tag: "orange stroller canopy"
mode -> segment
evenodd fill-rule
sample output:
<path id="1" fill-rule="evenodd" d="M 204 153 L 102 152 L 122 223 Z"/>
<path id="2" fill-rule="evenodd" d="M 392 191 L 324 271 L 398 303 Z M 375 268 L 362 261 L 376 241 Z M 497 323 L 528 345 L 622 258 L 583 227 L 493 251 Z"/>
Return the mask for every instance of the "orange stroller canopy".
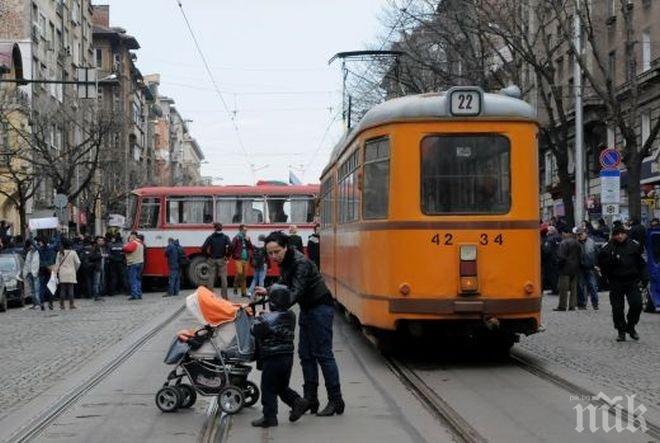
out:
<path id="1" fill-rule="evenodd" d="M 205 287 L 201 286 L 198 289 L 186 298 L 186 304 L 188 311 L 192 314 L 202 323 L 215 327 L 223 323 L 229 322 L 234 320 L 239 307 L 228 301 L 218 297 L 210 290 Z"/>

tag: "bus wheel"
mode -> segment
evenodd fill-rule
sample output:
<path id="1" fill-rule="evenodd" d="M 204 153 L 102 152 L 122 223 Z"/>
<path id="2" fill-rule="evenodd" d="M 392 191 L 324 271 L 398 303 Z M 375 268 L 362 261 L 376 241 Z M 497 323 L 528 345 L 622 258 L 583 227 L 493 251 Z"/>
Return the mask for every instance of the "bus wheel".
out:
<path id="1" fill-rule="evenodd" d="M 187 275 L 189 280 L 194 286 L 213 285 L 212 278 L 213 269 L 206 257 L 198 256 L 191 260 L 187 270 Z"/>

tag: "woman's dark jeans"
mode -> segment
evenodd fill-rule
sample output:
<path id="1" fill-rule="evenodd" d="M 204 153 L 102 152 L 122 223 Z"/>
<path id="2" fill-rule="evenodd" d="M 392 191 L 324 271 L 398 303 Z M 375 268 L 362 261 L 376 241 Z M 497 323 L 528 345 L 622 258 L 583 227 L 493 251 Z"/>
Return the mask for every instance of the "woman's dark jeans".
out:
<path id="1" fill-rule="evenodd" d="M 321 367 L 329 399 L 341 398 L 341 394 L 338 369 L 332 349 L 332 343 L 334 308 L 333 306 L 323 304 L 308 310 L 301 310 L 299 318 L 300 331 L 298 351 L 301 363 L 306 391 L 315 390 L 319 383 L 318 366 Z"/>

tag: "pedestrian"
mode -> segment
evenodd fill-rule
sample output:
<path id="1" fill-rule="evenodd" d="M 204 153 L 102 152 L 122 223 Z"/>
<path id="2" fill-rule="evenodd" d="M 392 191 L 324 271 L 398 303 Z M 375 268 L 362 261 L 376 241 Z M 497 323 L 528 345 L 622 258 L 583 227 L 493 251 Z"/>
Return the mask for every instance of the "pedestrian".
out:
<path id="1" fill-rule="evenodd" d="M 61 240 L 59 232 L 56 232 L 50 243 L 41 237 L 37 237 L 36 241 L 39 254 L 39 286 L 42 303 L 47 301 L 49 310 L 53 310 L 53 302 L 54 294 L 48 289 L 47 285 L 56 262 L 57 252 L 60 246 Z"/>
<path id="2" fill-rule="evenodd" d="M 643 249 L 645 243 L 646 233 L 646 228 L 642 225 L 637 217 L 632 217 L 630 220 L 630 229 L 628 233 L 629 238 L 636 241 L 640 245 L 640 249 L 644 250 Z"/>
<path id="3" fill-rule="evenodd" d="M 103 299 L 100 297 L 107 295 L 107 272 L 109 260 L 109 252 L 106 243 L 105 237 L 97 236 L 94 244 L 91 249 L 89 260 L 93 285 L 92 286 L 92 295 L 95 302 Z"/>
<path id="4" fill-rule="evenodd" d="M 72 247 L 72 242 L 68 239 L 64 239 L 57 257 L 53 271 L 58 279 L 58 284 L 60 309 L 65 309 L 65 299 L 69 299 L 69 309 L 76 309 L 74 302 L 75 285 L 77 284 L 77 271 L 81 264 L 78 255 Z"/>
<path id="5" fill-rule="evenodd" d="M 227 262 L 230 252 L 230 247 L 231 241 L 229 237 L 222 232 L 224 226 L 220 223 L 214 223 L 214 232 L 207 238 L 202 246 L 202 253 L 210 260 L 213 271 L 210 276 L 209 289 L 213 289 L 216 278 L 220 279 L 221 291 L 221 295 L 224 299 L 228 299 L 227 266 Z"/>
<path id="6" fill-rule="evenodd" d="M 549 288 L 553 294 L 558 294 L 558 281 L 559 277 L 558 270 L 558 261 L 557 252 L 562 239 L 555 226 L 549 225 L 547 230 L 547 234 L 543 240 L 541 247 L 541 264 L 542 270 L 543 288 Z"/>
<path id="7" fill-rule="evenodd" d="M 108 269 L 109 284 L 108 293 L 110 296 L 124 292 L 127 285 L 125 283 L 125 271 L 127 268 L 125 261 L 125 257 L 121 235 L 119 233 L 114 236 L 109 236 L 111 240 L 108 245 L 109 258 Z"/>
<path id="8" fill-rule="evenodd" d="M 257 368 L 262 370 L 261 385 L 263 416 L 250 424 L 256 427 L 268 427 L 277 426 L 278 397 L 291 408 L 289 421 L 295 422 L 307 411 L 310 405 L 308 400 L 303 398 L 289 386 L 293 363 L 294 343 L 296 316 L 290 309 L 290 291 L 285 285 L 274 284 L 268 291 L 268 302 L 270 312 L 263 313 L 256 318 L 251 330 L 255 338 L 258 351 L 257 356 Z"/>
<path id="9" fill-rule="evenodd" d="M 625 341 L 627 332 L 633 340 L 640 340 L 635 328 L 639 320 L 642 309 L 642 299 L 639 287 L 640 282 L 644 285 L 648 284 L 648 273 L 645 261 L 642 255 L 640 244 L 629 237 L 624 227 L 619 225 L 613 228 L 612 237 L 599 254 L 598 261 L 600 267 L 610 283 L 610 302 L 612 306 L 613 323 L 618 332 L 617 341 Z M 625 302 L 626 298 L 629 306 L 627 315 L 625 315 Z"/>
<path id="10" fill-rule="evenodd" d="M 594 233 L 594 239 L 605 242 L 608 240 L 609 236 L 609 230 L 605 221 L 603 218 L 600 218 L 597 223 L 597 226 Z"/>
<path id="11" fill-rule="evenodd" d="M 129 300 L 135 300 L 142 299 L 141 277 L 142 267 L 144 260 L 144 249 L 142 244 L 140 241 L 136 232 L 131 232 L 128 243 L 122 248 L 126 256 L 126 261 L 130 290 Z"/>
<path id="12" fill-rule="evenodd" d="M 170 237 L 168 240 L 168 245 L 165 250 L 164 254 L 167 261 L 169 273 L 168 286 L 168 292 L 163 296 L 174 296 L 179 294 L 180 286 L 181 262 L 181 255 L 182 249 L 178 244 L 175 239 Z"/>
<path id="13" fill-rule="evenodd" d="M 332 349 L 332 334 L 334 311 L 334 301 L 331 293 L 325 284 L 319 272 L 310 260 L 290 246 L 288 236 L 282 232 L 273 232 L 266 237 L 265 242 L 269 258 L 276 262 L 280 269 L 280 278 L 278 282 L 289 287 L 291 304 L 298 303 L 300 307 L 299 324 L 300 328 L 298 349 L 304 380 L 304 397 L 311 402 L 309 409 L 312 413 L 318 412 L 319 404 L 317 392 L 319 383 L 318 366 L 321 366 L 328 397 L 328 405 L 316 415 L 329 416 L 343 413 L 345 406 L 342 396 L 338 369 Z M 259 287 L 255 289 L 255 296 L 263 296 L 267 294 L 266 288 Z"/>
<path id="14" fill-rule="evenodd" d="M 581 246 L 581 254 L 578 296 L 578 309 L 586 309 L 588 296 L 591 301 L 592 307 L 595 311 L 599 309 L 598 291 L 596 273 L 596 269 L 598 254 L 596 244 L 593 239 L 588 236 L 588 232 L 584 229 L 578 230 L 578 240 Z"/>
<path id="15" fill-rule="evenodd" d="M 8 223 L 4 220 L 0 220 L 0 240 L 2 244 L 5 249 L 8 248 L 11 241 L 11 233 L 10 235 L 11 227 L 11 223 Z"/>
<path id="16" fill-rule="evenodd" d="M 40 281 L 39 276 L 40 260 L 39 253 L 36 246 L 32 240 L 27 240 L 26 245 L 27 251 L 22 272 L 22 277 L 30 290 L 33 305 L 31 309 L 37 309 L 39 306 L 42 312 L 45 308 L 40 292 Z"/>
<path id="17" fill-rule="evenodd" d="M 318 223 L 314 225 L 313 232 L 308 238 L 307 249 L 307 253 L 310 260 L 315 263 L 316 267 L 320 270 L 320 236 L 319 232 L 320 226 Z"/>
<path id="18" fill-rule="evenodd" d="M 253 270 L 253 277 L 248 292 L 249 296 L 253 296 L 255 288 L 264 286 L 265 279 L 269 265 L 269 261 L 267 255 L 264 242 L 265 236 L 262 234 L 258 236 L 258 240 L 253 250 L 250 263 Z"/>
<path id="19" fill-rule="evenodd" d="M 297 235 L 298 229 L 296 225 L 291 225 L 289 229 L 290 246 L 296 249 L 300 252 L 304 254 L 303 239 L 298 234 Z"/>
<path id="20" fill-rule="evenodd" d="M 575 238 L 573 232 L 564 232 L 562 236 L 563 238 L 560 244 L 557 252 L 559 272 L 559 303 L 555 311 L 566 311 L 568 301 L 568 310 L 575 310 L 577 302 L 577 291 L 578 279 L 580 268 L 581 248 L 578 242 Z"/>
<path id="21" fill-rule="evenodd" d="M 248 270 L 248 263 L 253 250 L 253 246 L 247 234 L 247 229 L 246 225 L 242 224 L 239 227 L 239 231 L 232 241 L 230 248 L 232 257 L 234 261 L 235 271 L 235 276 L 233 285 L 234 289 L 234 295 L 237 295 L 239 285 L 241 289 L 241 297 L 247 297 L 246 278 Z"/>

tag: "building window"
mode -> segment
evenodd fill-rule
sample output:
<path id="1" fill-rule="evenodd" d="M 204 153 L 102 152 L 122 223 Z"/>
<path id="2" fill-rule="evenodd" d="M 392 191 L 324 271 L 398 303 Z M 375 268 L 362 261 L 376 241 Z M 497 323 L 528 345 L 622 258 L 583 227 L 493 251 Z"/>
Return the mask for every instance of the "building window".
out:
<path id="1" fill-rule="evenodd" d="M 103 67 L 103 49 L 99 48 L 97 48 L 96 51 L 96 67 L 100 69 L 101 68 Z"/>
<path id="2" fill-rule="evenodd" d="M 650 121 L 650 111 L 644 111 L 641 115 L 641 136 L 642 146 L 647 141 L 650 135 L 651 124 Z"/>
<path id="3" fill-rule="evenodd" d="M 364 164 L 363 210 L 363 219 L 376 219 L 387 218 L 388 214 L 389 194 L 390 146 L 388 137 L 367 141 L 365 145 Z"/>
<path id="4" fill-rule="evenodd" d="M 609 78 L 613 83 L 615 82 L 616 68 L 616 51 L 613 51 L 609 53 L 608 60 L 608 74 Z"/>
<path id="5" fill-rule="evenodd" d="M 651 37 L 650 30 L 646 29 L 642 34 L 642 72 L 649 70 L 651 67 Z"/>
<path id="6" fill-rule="evenodd" d="M 509 212 L 511 205 L 510 142 L 507 137 L 497 134 L 462 134 L 458 135 L 437 135 L 424 137 L 421 144 L 421 208 L 423 213 L 428 215 L 447 214 L 503 214 Z"/>
<path id="7" fill-rule="evenodd" d="M 545 151 L 545 175 L 544 177 L 546 186 L 551 186 L 553 181 L 553 177 L 555 172 L 555 160 L 553 155 L 551 151 Z"/>
<path id="8" fill-rule="evenodd" d="M 357 175 L 358 175 L 359 158 L 359 149 L 356 148 L 352 154 L 339 166 L 339 223 L 344 223 L 358 220 L 359 195 Z"/>

